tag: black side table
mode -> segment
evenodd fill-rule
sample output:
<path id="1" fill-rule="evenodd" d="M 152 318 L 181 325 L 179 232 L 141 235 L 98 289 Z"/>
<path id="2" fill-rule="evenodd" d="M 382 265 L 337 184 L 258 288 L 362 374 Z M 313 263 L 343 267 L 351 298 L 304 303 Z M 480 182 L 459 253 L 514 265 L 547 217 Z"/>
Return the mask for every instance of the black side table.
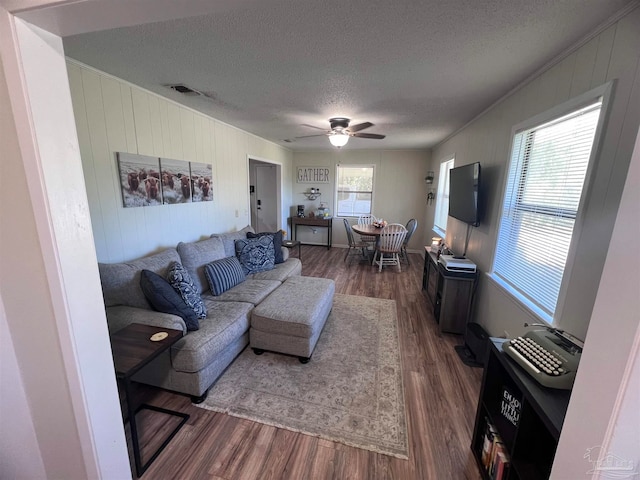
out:
<path id="1" fill-rule="evenodd" d="M 296 245 L 298 248 L 298 257 L 301 261 L 301 242 L 296 240 L 290 240 L 286 241 L 283 241 L 282 244 L 285 247 L 291 249 L 295 247 Z"/>
<path id="2" fill-rule="evenodd" d="M 142 403 L 138 408 L 134 408 L 131 388 L 132 376 L 179 340 L 182 336 L 182 331 L 162 328 L 133 323 L 111 335 L 112 352 L 117 379 L 122 382 L 126 398 L 127 416 L 130 424 L 132 443 L 137 476 L 141 476 L 167 445 L 189 418 L 188 414 L 182 413 Z M 180 422 L 146 463 L 142 463 L 136 420 L 136 413 L 143 409 L 147 409 L 182 418 Z M 152 341 L 150 337 L 163 331 L 168 335 L 164 339 L 157 341 Z"/>

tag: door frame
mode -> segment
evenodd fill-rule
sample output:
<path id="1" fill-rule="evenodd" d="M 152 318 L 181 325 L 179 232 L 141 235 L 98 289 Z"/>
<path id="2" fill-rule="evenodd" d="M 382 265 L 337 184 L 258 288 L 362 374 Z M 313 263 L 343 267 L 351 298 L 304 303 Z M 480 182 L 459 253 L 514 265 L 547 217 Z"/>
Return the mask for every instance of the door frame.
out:
<path id="1" fill-rule="evenodd" d="M 286 229 L 288 216 L 283 211 L 282 201 L 283 195 L 283 164 L 280 162 L 250 154 L 247 157 L 247 187 L 248 203 L 250 206 L 250 220 L 253 226 L 253 220 L 252 216 L 254 207 L 252 200 L 250 191 L 252 162 L 258 162 L 264 164 L 274 165 L 276 168 L 276 207 L 277 215 L 276 224 L 278 229 Z"/>

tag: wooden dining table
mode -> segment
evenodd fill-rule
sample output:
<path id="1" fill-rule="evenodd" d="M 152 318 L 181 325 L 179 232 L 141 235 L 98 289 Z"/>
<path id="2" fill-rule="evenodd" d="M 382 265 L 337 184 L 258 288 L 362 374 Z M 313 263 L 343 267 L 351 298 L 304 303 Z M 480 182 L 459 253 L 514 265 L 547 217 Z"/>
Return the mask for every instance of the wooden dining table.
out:
<path id="1" fill-rule="evenodd" d="M 356 224 L 351 227 L 354 232 L 361 235 L 379 237 L 383 229 L 384 228 L 378 227 L 373 226 L 375 225 L 370 224 L 364 225 L 360 225 Z"/>
<path id="2" fill-rule="evenodd" d="M 351 227 L 354 232 L 361 235 L 375 237 L 375 246 L 377 247 L 380 235 L 383 229 L 382 227 L 377 227 L 371 224 L 366 224 L 362 225 L 356 224 Z M 372 265 L 375 258 L 375 253 L 369 259 Z"/>

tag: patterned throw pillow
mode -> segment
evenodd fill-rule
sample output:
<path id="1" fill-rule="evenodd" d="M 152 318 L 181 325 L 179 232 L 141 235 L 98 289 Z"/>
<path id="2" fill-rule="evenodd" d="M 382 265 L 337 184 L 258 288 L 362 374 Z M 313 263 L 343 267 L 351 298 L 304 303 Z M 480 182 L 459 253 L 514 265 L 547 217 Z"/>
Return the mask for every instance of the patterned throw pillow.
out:
<path id="1" fill-rule="evenodd" d="M 204 271 L 212 294 L 216 296 L 220 295 L 227 290 L 244 281 L 246 277 L 238 258 L 234 257 L 227 257 L 210 263 L 205 266 Z"/>
<path id="2" fill-rule="evenodd" d="M 181 296 L 186 304 L 193 309 L 198 318 L 206 318 L 207 314 L 206 308 L 192 279 L 182 264 L 174 261 L 170 266 L 167 275 L 167 280 L 171 285 Z"/>
<path id="3" fill-rule="evenodd" d="M 282 231 L 278 231 L 273 233 L 267 232 L 263 232 L 257 233 L 247 232 L 246 238 L 258 238 L 262 236 L 271 236 L 273 239 L 275 255 L 275 264 L 279 264 L 284 262 L 282 250 L 282 242 L 283 240 Z"/>
<path id="4" fill-rule="evenodd" d="M 246 274 L 256 273 L 273 269 L 275 264 L 275 253 L 273 237 L 268 235 L 257 238 L 242 240 L 236 240 L 235 245 L 236 254 Z"/>
<path id="5" fill-rule="evenodd" d="M 179 316 L 184 320 L 188 331 L 199 330 L 199 325 L 198 318 L 193 309 L 188 306 L 176 290 L 161 276 L 149 270 L 145 269 L 141 271 L 140 282 L 140 286 L 145 296 L 153 308 L 157 311 L 171 314 Z"/>

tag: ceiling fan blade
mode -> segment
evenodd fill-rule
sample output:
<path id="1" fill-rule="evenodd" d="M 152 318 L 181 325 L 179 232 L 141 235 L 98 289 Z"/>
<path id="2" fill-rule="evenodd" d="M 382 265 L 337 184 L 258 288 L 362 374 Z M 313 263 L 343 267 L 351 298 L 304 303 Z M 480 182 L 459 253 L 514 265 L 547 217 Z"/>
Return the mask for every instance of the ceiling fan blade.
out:
<path id="1" fill-rule="evenodd" d="M 351 136 L 360 138 L 377 139 L 384 139 L 385 135 L 376 134 L 368 133 L 354 133 L 356 134 L 351 134 Z"/>
<path id="2" fill-rule="evenodd" d="M 351 133 L 354 133 L 359 131 L 370 127 L 374 125 L 373 124 L 369 122 L 366 122 L 351 126 L 346 129 Z"/>
<path id="3" fill-rule="evenodd" d="M 307 138 L 314 137 L 325 136 L 328 134 L 324 133 L 322 134 L 318 134 L 302 136 L 297 136 L 293 138 L 297 138 L 295 139 Z"/>
<path id="4" fill-rule="evenodd" d="M 304 126 L 320 130 L 326 131 L 326 128 L 323 128 L 308 124 L 302 124 L 300 125 Z"/>

